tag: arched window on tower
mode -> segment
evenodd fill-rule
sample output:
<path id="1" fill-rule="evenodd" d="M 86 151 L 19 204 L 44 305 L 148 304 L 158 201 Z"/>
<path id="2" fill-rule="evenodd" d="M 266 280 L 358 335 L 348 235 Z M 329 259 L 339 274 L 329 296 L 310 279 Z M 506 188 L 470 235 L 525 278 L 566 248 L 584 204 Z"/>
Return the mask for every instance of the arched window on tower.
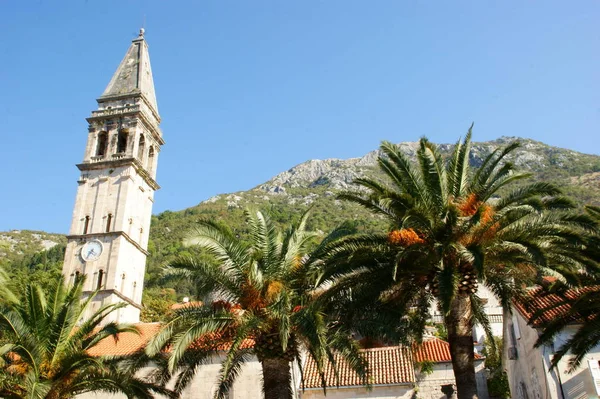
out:
<path id="1" fill-rule="evenodd" d="M 79 281 L 81 277 L 81 273 L 78 271 L 76 271 L 75 274 L 74 278 L 74 282 L 75 284 Z"/>
<path id="2" fill-rule="evenodd" d="M 154 159 L 155 153 L 154 148 L 155 147 L 151 146 L 148 153 L 147 168 L 146 168 L 149 173 L 151 174 L 153 173 L 154 163 Z"/>
<path id="3" fill-rule="evenodd" d="M 127 149 L 128 132 L 125 130 L 120 130 L 118 134 L 117 149 L 117 153 L 125 153 Z"/>
<path id="4" fill-rule="evenodd" d="M 98 278 L 97 285 L 96 289 L 101 289 L 103 282 L 104 272 L 103 270 L 99 270 L 98 274 Z"/>
<path id="5" fill-rule="evenodd" d="M 108 133 L 106 132 L 100 132 L 98 135 L 97 141 L 96 156 L 103 157 L 105 156 L 107 152 L 108 142 Z"/>
<path id="6" fill-rule="evenodd" d="M 83 235 L 88 234 L 90 220 L 90 216 L 88 215 L 86 215 L 84 221 Z"/>
<path id="7" fill-rule="evenodd" d="M 110 212 L 107 216 L 106 228 L 106 232 L 110 232 L 111 231 L 111 227 L 113 216 Z"/>
<path id="8" fill-rule="evenodd" d="M 133 290 L 132 294 L 131 299 L 135 301 L 136 300 L 137 286 L 137 282 L 133 282 Z"/>
<path id="9" fill-rule="evenodd" d="M 145 147 L 145 139 L 144 135 L 141 135 L 139 141 L 137 158 L 143 163 Z"/>

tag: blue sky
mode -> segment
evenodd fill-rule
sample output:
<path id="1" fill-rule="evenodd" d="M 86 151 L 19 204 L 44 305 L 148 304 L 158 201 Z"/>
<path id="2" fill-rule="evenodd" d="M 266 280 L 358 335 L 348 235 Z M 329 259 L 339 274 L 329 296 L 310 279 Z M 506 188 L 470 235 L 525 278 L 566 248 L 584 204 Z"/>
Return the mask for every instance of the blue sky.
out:
<path id="1" fill-rule="evenodd" d="M 0 5 L 3 20 L 0 26 L 0 166 L 3 176 L 0 200 L 0 230 L 31 229 L 67 233 L 77 186 L 78 171 L 74 165 L 82 160 L 87 133 L 86 120 L 144 20 L 165 141 L 158 164 L 158 181 L 163 188 L 157 193 L 154 212 L 184 209 L 216 194 L 249 189 L 307 159 L 356 157 L 376 148 L 381 140 L 414 141 L 424 135 L 436 142 L 454 142 L 475 121 L 475 141 L 491 140 L 503 135 L 527 137 L 583 152 L 600 154 L 600 30 L 600 3 L 596 1 L 382 1 L 329 0 L 325 1 L 232 0 L 196 1 L 39 1 L 3 1 Z"/>

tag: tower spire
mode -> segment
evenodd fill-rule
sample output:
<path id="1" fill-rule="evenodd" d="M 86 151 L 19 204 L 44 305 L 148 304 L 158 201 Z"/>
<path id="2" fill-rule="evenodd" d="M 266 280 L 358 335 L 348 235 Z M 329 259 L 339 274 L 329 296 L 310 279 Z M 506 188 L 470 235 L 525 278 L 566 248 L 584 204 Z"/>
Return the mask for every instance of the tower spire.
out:
<path id="1" fill-rule="evenodd" d="M 158 117 L 158 110 L 147 42 L 144 37 L 145 29 L 141 27 L 138 37 L 133 40 L 125 56 L 118 67 L 100 98 L 98 98 L 98 102 L 104 102 L 132 96 L 140 96 Z"/>

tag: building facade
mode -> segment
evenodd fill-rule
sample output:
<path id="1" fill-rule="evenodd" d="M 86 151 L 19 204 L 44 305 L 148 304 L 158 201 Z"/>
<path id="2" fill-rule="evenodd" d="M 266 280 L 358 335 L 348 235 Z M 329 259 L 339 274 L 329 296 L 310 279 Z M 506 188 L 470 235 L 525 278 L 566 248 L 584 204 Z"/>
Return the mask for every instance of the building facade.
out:
<path id="1" fill-rule="evenodd" d="M 150 224 L 154 193 L 159 187 L 155 180 L 158 157 L 163 142 L 147 43 L 142 29 L 138 37 L 133 40 L 126 54 L 103 93 L 97 100 L 98 106 L 88 118 L 88 137 L 82 163 L 77 165 L 80 174 L 63 269 L 65 280 L 71 283 L 80 278 L 85 277 L 84 297 L 98 291 L 89 309 L 90 313 L 105 305 L 124 302 L 127 306 L 112 314 L 105 322 L 115 321 L 132 323 L 139 322 Z"/>
<path id="2" fill-rule="evenodd" d="M 554 353 L 577 331 L 579 324 L 575 321 L 557 334 L 550 344 L 534 347 L 543 329 L 543 323 L 561 315 L 567 308 L 556 295 L 551 294 L 537 299 L 526 305 L 518 301 L 514 302 L 512 315 L 507 321 L 505 347 L 506 369 L 508 376 L 512 398 L 519 399 L 596 399 L 600 397 L 600 345 L 590 348 L 581 365 L 574 370 L 569 370 L 570 354 L 564 356 L 555 368 L 551 368 L 551 363 Z M 540 319 L 530 322 L 533 314 L 544 311 Z M 532 290 L 532 294 L 538 291 L 539 287 Z M 576 291 L 572 290 L 575 296 Z"/>

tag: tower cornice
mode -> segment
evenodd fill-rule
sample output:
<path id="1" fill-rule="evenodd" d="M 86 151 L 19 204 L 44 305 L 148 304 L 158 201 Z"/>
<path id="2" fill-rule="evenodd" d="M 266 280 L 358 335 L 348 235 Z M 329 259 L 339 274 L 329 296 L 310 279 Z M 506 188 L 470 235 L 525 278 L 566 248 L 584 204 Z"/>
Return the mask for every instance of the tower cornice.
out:
<path id="1" fill-rule="evenodd" d="M 140 310 L 142 310 L 142 306 L 115 289 L 102 289 L 104 290 L 99 290 L 96 295 L 100 295 L 105 293 L 109 294 L 113 294 L 128 304 L 139 309 Z M 83 291 L 82 294 L 85 295 L 89 295 L 96 292 L 97 291 Z"/>
<path id="2" fill-rule="evenodd" d="M 148 257 L 149 252 L 145 249 L 138 243 L 126 233 L 123 231 L 111 231 L 113 232 L 97 233 L 93 233 L 77 235 L 68 235 L 65 237 L 69 240 L 76 240 L 83 241 L 95 238 L 121 236 L 135 247 L 141 252 Z"/>
<path id="3" fill-rule="evenodd" d="M 76 165 L 81 172 L 93 170 L 102 170 L 124 166 L 134 166 L 136 171 L 153 190 L 159 190 L 160 186 L 149 174 L 137 158 L 129 157 L 125 158 L 121 158 L 109 160 L 94 160 L 90 162 L 81 163 Z"/>
<path id="4" fill-rule="evenodd" d="M 161 121 L 160 115 L 156 112 L 151 103 L 147 98 L 145 94 L 138 89 L 136 89 L 126 94 L 113 95 L 109 96 L 104 96 L 97 99 L 97 104 L 103 104 L 107 102 L 123 100 L 140 98 L 145 104 L 152 114 L 152 115 L 156 120 L 159 125 Z M 111 111 L 106 109 L 102 110 L 92 111 L 92 117 L 94 117 L 94 113 L 105 111 Z M 132 107 L 139 106 L 137 105 L 132 105 L 128 107 Z"/>

